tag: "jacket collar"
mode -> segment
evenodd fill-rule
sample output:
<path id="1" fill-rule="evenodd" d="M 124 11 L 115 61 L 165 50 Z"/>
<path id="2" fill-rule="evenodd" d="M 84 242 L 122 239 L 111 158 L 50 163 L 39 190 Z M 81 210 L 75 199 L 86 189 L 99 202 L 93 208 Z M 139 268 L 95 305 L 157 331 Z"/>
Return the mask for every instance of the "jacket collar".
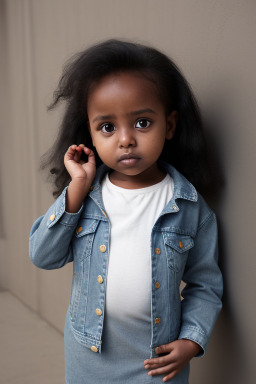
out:
<path id="1" fill-rule="evenodd" d="M 173 166 L 161 160 L 160 159 L 159 164 L 172 178 L 174 183 L 174 189 L 172 198 L 162 212 L 161 216 L 168 213 L 174 213 L 179 211 L 179 207 L 176 200 L 179 199 L 190 200 L 188 201 L 196 202 L 198 199 L 198 194 L 194 186 L 178 171 Z"/>
<path id="2" fill-rule="evenodd" d="M 183 199 L 195 202 L 198 200 L 198 194 L 194 186 L 178 171 L 174 167 L 167 163 L 159 159 L 159 164 L 172 178 L 174 182 L 174 189 L 173 196 L 168 205 L 167 205 L 162 213 L 163 214 L 171 212 L 178 212 L 179 208 L 176 201 L 178 199 Z M 102 164 L 97 170 L 96 176 L 94 180 L 93 187 L 89 194 L 89 195 L 95 202 L 99 207 L 106 218 L 106 215 L 102 197 L 101 186 L 101 182 L 106 173 L 111 169 L 104 164 Z"/>
<path id="3" fill-rule="evenodd" d="M 174 182 L 174 187 L 173 198 L 174 200 L 179 199 L 183 199 L 192 201 L 196 202 L 198 198 L 198 194 L 194 186 L 178 171 L 172 166 L 164 161 L 160 160 L 159 164 L 172 178 Z"/>

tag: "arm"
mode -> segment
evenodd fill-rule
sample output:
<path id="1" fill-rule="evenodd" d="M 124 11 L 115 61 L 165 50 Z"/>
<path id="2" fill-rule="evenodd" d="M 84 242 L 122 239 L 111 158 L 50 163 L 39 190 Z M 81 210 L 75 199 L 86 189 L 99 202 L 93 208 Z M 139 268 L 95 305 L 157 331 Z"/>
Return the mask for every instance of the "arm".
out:
<path id="1" fill-rule="evenodd" d="M 66 187 L 53 205 L 49 209 L 45 215 L 38 218 L 33 225 L 31 231 L 29 241 L 29 255 L 33 263 L 40 268 L 47 269 L 55 269 L 60 267 L 73 260 L 71 241 L 83 208 L 83 201 L 88 192 L 96 171 L 95 160 L 93 152 L 87 148 L 74 146 L 69 147 L 65 155 L 64 160 L 65 165 L 72 179 L 68 187 Z M 81 153 L 82 149 L 88 154 L 88 163 L 80 161 Z"/>
<path id="2" fill-rule="evenodd" d="M 71 245 L 71 241 L 83 208 L 83 205 L 77 213 L 69 213 L 65 211 L 65 203 L 67 191 L 67 187 L 66 187 L 53 205 L 49 209 L 45 215 L 38 218 L 34 223 L 31 230 L 29 240 L 29 255 L 33 263 L 38 267 L 44 269 L 53 269 L 60 268 L 67 263 L 72 261 L 73 257 Z"/>
<path id="3" fill-rule="evenodd" d="M 183 298 L 181 305 L 182 307 L 181 329 L 179 339 L 188 339 L 192 340 L 201 346 L 202 350 L 198 356 L 203 356 L 206 351 L 211 333 L 222 306 L 221 297 L 222 299 L 223 285 L 222 276 L 218 264 L 218 240 L 216 216 L 212 211 L 208 218 L 200 225 L 196 236 L 194 240 L 194 247 L 190 250 L 183 278 L 186 285 L 181 294 Z"/>
<path id="4" fill-rule="evenodd" d="M 167 354 L 164 356 L 146 360 L 144 363 L 145 368 L 150 370 L 148 374 L 151 376 L 162 374 L 166 374 L 163 381 L 168 381 L 178 374 L 194 356 L 202 356 L 205 352 L 208 346 L 209 338 L 222 305 L 221 301 L 223 286 L 221 273 L 218 266 L 217 226 L 215 214 L 212 211 L 207 218 L 200 225 L 196 236 L 194 240 L 194 247 L 190 250 L 183 278 L 186 285 L 182 292 L 182 302 L 181 327 L 179 339 L 171 343 L 156 348 L 156 354 Z"/>

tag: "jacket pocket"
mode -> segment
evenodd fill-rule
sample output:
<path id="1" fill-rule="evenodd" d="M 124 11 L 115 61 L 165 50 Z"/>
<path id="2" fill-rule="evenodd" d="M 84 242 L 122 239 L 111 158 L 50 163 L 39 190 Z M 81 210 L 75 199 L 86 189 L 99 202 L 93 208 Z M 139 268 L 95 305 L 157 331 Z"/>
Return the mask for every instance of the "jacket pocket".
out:
<path id="1" fill-rule="evenodd" d="M 91 254 L 94 237 L 99 221 L 94 219 L 85 218 L 81 218 L 76 229 L 75 234 L 73 245 L 74 259 L 83 260 L 89 256 Z"/>
<path id="2" fill-rule="evenodd" d="M 170 268 L 176 272 L 179 272 L 184 270 L 188 255 L 188 251 L 194 246 L 194 242 L 192 238 L 187 235 L 183 235 L 175 233 L 169 233 L 165 232 L 163 235 L 165 246 L 168 264 L 169 268 Z"/>

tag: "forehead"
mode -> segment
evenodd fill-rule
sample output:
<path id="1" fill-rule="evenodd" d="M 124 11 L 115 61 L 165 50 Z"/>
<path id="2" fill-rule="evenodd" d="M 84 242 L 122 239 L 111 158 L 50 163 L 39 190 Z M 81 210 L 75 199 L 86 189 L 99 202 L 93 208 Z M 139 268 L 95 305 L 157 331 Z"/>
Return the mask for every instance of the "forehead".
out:
<path id="1" fill-rule="evenodd" d="M 137 72 L 121 72 L 111 74 L 104 77 L 94 84 L 91 87 L 88 94 L 88 98 L 87 109 L 89 114 L 97 109 L 117 108 L 122 105 L 125 108 L 142 107 L 163 107 L 159 93 L 159 89 L 155 82 L 147 76 Z"/>

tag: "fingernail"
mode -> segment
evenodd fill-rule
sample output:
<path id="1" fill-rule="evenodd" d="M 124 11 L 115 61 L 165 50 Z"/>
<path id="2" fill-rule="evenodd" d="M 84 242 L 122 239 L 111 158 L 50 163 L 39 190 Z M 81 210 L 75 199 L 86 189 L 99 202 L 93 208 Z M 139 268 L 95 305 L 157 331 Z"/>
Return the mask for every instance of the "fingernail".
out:
<path id="1" fill-rule="evenodd" d="M 148 369 L 149 367 L 148 363 L 146 366 L 145 364 L 145 369 Z"/>

